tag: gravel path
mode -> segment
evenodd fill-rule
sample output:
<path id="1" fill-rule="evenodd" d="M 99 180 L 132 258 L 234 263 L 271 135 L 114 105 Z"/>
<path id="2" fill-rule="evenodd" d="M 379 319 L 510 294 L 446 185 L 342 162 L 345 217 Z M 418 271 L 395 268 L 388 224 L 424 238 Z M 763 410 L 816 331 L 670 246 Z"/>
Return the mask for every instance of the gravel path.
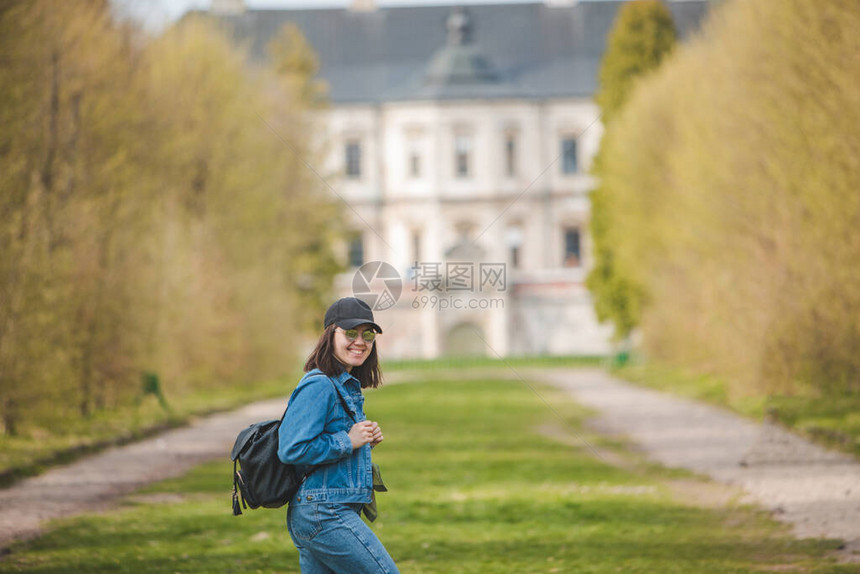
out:
<path id="1" fill-rule="evenodd" d="M 860 562 L 860 485 L 860 464 L 856 459 L 818 447 L 774 425 L 756 423 L 721 409 L 622 382 L 597 369 L 529 370 L 529 376 L 568 391 L 576 401 L 601 413 L 594 422 L 598 431 L 625 435 L 651 458 L 669 467 L 685 468 L 724 483 L 741 487 L 746 493 L 746 501 L 755 502 L 772 511 L 775 517 L 791 524 L 797 537 L 821 537 L 843 539 L 846 544 L 844 558 Z"/>
<path id="2" fill-rule="evenodd" d="M 229 511 L 229 487 L 232 468 L 228 455 L 238 432 L 251 423 L 281 416 L 286 403 L 285 397 L 252 404 L 237 411 L 201 418 L 187 427 L 166 432 L 157 437 L 122 447 L 116 447 L 66 466 L 55 468 L 39 476 L 25 480 L 7 489 L 0 490 L 0 548 L 6 548 L 12 541 L 37 537 L 44 521 L 109 508 L 121 496 L 152 482 L 181 475 L 202 462 L 223 458 L 225 477 L 225 512 Z"/>

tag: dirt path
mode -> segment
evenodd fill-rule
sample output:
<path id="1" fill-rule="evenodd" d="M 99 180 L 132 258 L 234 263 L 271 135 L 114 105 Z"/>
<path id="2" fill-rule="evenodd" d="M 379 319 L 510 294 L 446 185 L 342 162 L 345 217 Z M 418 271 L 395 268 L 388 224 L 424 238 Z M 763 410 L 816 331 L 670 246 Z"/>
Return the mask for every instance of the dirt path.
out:
<path id="1" fill-rule="evenodd" d="M 102 453 L 82 459 L 67 466 L 59 467 L 0 491 L 0 548 L 4 548 L 14 541 L 38 536 L 44 521 L 109 508 L 121 496 L 152 482 L 181 475 L 200 463 L 220 458 L 224 459 L 225 485 L 229 484 L 230 474 L 229 452 L 238 431 L 256 421 L 281 417 L 286 397 L 252 404 L 237 411 L 219 414 L 197 420 L 187 427 L 170 431 L 153 438 L 129 445 L 110 449 Z M 229 492 L 225 491 L 225 511 L 229 511 Z"/>
<path id="2" fill-rule="evenodd" d="M 717 408 L 622 382 L 597 369 L 527 370 L 529 377 L 549 383 L 570 393 L 577 402 L 601 413 L 594 422 L 597 430 L 606 433 L 623 435 L 644 450 L 647 456 L 669 467 L 681 467 L 743 489 L 747 499 L 771 510 L 777 519 L 790 523 L 798 537 L 821 537 L 842 539 L 847 544 L 842 557 L 860 562 L 860 463 L 851 457 L 823 449 L 773 425 L 762 425 Z"/>

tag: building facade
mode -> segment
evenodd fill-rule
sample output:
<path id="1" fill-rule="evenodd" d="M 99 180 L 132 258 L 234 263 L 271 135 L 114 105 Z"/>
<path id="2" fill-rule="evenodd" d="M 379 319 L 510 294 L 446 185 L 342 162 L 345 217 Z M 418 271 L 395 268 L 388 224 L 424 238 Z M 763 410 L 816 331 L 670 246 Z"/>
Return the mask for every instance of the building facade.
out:
<path id="1" fill-rule="evenodd" d="M 321 172 L 339 174 L 330 184 L 346 205 L 352 224 L 343 254 L 351 269 L 338 278 L 335 288 L 340 296 L 355 294 L 370 301 L 385 332 L 384 353 L 387 358 L 431 358 L 444 355 L 604 354 L 610 351 L 611 328 L 597 322 L 584 280 L 593 262 L 589 228 L 589 193 L 595 183 L 589 172 L 603 129 L 593 98 L 606 37 L 621 2 L 556 1 L 516 4 L 379 8 L 370 0 L 358 1 L 347 9 L 247 11 L 240 0 L 223 0 L 211 8 L 261 58 L 267 41 L 288 21 L 297 24 L 320 56 L 320 77 L 328 86 L 331 105 L 318 120 L 331 153 Z M 682 37 L 697 27 L 708 6 L 704 0 L 668 3 Z"/>

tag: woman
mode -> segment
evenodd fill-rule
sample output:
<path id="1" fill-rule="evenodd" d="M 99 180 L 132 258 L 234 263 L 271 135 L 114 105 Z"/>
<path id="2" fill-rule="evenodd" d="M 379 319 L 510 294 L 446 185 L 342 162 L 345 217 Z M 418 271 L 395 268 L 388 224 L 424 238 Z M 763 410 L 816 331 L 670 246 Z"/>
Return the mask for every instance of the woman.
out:
<path id="1" fill-rule="evenodd" d="M 397 573 L 397 567 L 384 547 L 360 515 L 362 507 L 369 518 L 375 518 L 371 448 L 383 441 L 383 435 L 377 423 L 365 419 L 361 388 L 375 388 L 382 383 L 374 337 L 383 331 L 374 321 L 370 307 L 363 301 L 351 297 L 338 300 L 326 311 L 324 323 L 325 329 L 305 365 L 305 373 L 291 397 L 281 428 L 278 455 L 282 462 L 297 465 L 297 471 L 307 476 L 289 505 L 287 523 L 292 540 L 299 551 L 301 572 L 305 574 L 330 573 Z"/>

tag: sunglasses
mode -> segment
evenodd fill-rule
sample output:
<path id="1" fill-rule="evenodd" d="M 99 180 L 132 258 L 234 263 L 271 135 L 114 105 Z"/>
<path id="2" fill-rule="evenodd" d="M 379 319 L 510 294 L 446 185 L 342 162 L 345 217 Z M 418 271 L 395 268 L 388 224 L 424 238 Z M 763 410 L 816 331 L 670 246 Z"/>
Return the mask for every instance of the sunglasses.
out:
<path id="1" fill-rule="evenodd" d="M 372 330 L 368 329 L 361 333 L 361 337 L 365 342 L 369 343 L 373 343 L 376 337 L 376 332 Z M 359 335 L 358 329 L 340 329 L 344 334 L 346 338 L 350 341 L 354 341 Z"/>

